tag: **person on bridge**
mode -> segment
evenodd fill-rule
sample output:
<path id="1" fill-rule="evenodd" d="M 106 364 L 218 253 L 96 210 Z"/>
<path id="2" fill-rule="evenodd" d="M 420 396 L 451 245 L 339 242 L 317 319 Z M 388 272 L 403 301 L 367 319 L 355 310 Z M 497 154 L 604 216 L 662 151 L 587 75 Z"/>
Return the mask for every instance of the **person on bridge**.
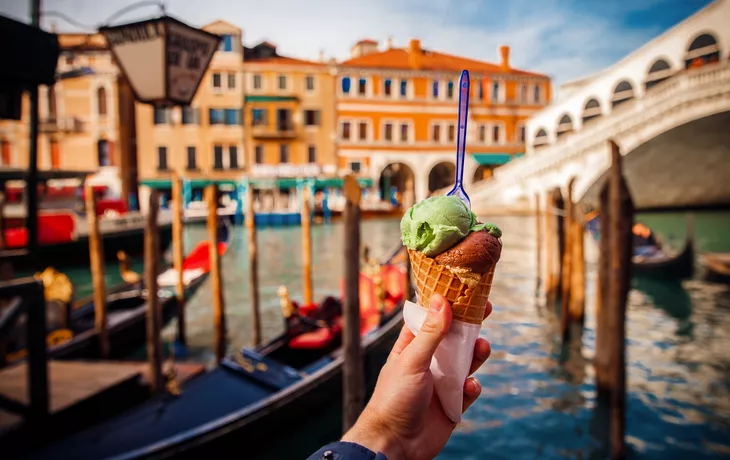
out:
<path id="1" fill-rule="evenodd" d="M 451 325 L 452 311 L 447 300 L 438 293 L 431 296 L 429 311 L 417 337 L 404 325 L 399 336 L 379 376 L 372 397 L 354 426 L 337 442 L 326 445 L 310 456 L 308 460 L 373 460 L 432 459 L 443 449 L 456 426 L 445 414 L 434 392 L 433 379 L 429 368 L 433 354 Z M 487 340 L 480 338 L 476 342 L 470 371 L 471 375 L 486 361 L 492 351 Z M 475 377 L 468 377 L 464 384 L 463 412 L 470 407 L 481 393 L 481 385 Z M 492 304 L 488 303 L 484 318 L 492 312 Z"/>

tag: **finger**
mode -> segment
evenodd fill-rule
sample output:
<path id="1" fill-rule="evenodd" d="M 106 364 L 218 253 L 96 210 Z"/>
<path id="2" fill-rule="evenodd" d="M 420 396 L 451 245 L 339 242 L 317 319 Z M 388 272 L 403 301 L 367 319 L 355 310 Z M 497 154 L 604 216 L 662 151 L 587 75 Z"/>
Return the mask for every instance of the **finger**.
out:
<path id="1" fill-rule="evenodd" d="M 405 324 L 402 328 L 398 338 L 395 343 L 388 358 L 388 360 L 394 359 L 398 357 L 412 341 L 415 336 Z"/>
<path id="2" fill-rule="evenodd" d="M 487 303 L 485 311 L 483 316 L 483 320 L 485 320 L 491 313 L 493 309 L 493 306 L 491 302 L 487 301 Z"/>
<path id="3" fill-rule="evenodd" d="M 486 339 L 482 338 L 478 338 L 475 344 L 473 357 L 470 368 L 469 375 L 473 374 L 477 369 L 481 367 L 491 354 L 491 345 Z"/>
<path id="4" fill-rule="evenodd" d="M 402 354 L 403 363 L 411 370 L 416 372 L 428 370 L 433 354 L 448 330 L 451 324 L 452 314 L 451 308 L 447 300 L 442 296 L 438 294 L 433 294 L 430 299 L 430 308 L 419 332 Z"/>
<path id="5" fill-rule="evenodd" d="M 481 393 L 482 388 L 481 385 L 477 379 L 473 377 L 469 377 L 465 382 L 463 392 L 464 396 L 463 398 L 462 413 L 464 413 L 478 398 Z"/>

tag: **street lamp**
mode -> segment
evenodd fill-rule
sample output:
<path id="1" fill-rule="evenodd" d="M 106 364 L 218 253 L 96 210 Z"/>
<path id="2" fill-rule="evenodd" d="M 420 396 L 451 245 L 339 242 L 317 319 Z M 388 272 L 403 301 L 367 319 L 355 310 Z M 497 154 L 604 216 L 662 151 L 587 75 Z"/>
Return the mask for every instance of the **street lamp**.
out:
<path id="1" fill-rule="evenodd" d="M 102 27 L 98 30 L 105 38 L 118 65 L 129 82 L 136 99 L 141 102 L 163 106 L 178 105 L 189 105 L 198 89 L 201 80 L 221 40 L 220 36 L 195 28 L 167 15 L 158 18 L 139 22 L 113 26 Z"/>

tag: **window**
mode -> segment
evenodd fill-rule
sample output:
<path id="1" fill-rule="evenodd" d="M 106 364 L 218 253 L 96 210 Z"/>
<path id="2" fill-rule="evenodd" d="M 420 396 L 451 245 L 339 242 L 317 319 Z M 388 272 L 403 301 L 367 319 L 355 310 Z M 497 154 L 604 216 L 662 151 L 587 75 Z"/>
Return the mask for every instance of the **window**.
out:
<path id="1" fill-rule="evenodd" d="M 361 170 L 361 162 L 359 161 L 354 161 L 350 163 L 350 168 L 352 172 L 359 173 Z"/>
<path id="2" fill-rule="evenodd" d="M 320 126 L 320 110 L 305 110 L 304 113 L 305 126 Z"/>
<path id="3" fill-rule="evenodd" d="M 367 93 L 367 80 L 364 78 L 360 78 L 359 81 L 358 90 L 358 94 L 361 96 L 365 96 Z"/>
<path id="4" fill-rule="evenodd" d="M 268 114 L 266 109 L 252 109 L 252 126 L 264 126 L 268 124 L 267 115 Z"/>
<path id="5" fill-rule="evenodd" d="M 262 89 L 262 76 L 259 74 L 254 74 L 253 77 L 253 89 L 259 90 Z"/>
<path id="6" fill-rule="evenodd" d="M 214 148 L 214 164 L 213 166 L 214 170 L 222 170 L 223 168 L 223 147 L 220 145 L 215 145 Z"/>
<path id="7" fill-rule="evenodd" d="M 225 114 L 224 109 L 209 109 L 209 124 L 211 125 L 224 124 Z"/>
<path id="8" fill-rule="evenodd" d="M 311 75 L 307 75 L 305 79 L 305 84 L 306 90 L 311 92 L 315 90 L 315 77 Z"/>
<path id="9" fill-rule="evenodd" d="M 342 123 L 342 127 L 341 138 L 344 140 L 350 140 L 351 136 L 351 123 L 349 122 L 344 122 Z"/>
<path id="10" fill-rule="evenodd" d="M 256 145 L 255 148 L 255 163 L 258 164 L 263 164 L 264 162 L 264 155 L 263 146 L 261 145 Z"/>
<path id="11" fill-rule="evenodd" d="M 195 170 L 197 169 L 196 160 L 196 147 L 194 146 L 188 146 L 187 149 L 187 170 Z"/>
<path id="12" fill-rule="evenodd" d="M 199 109 L 187 106 L 181 109 L 182 113 L 182 125 L 195 125 L 199 124 Z"/>
<path id="13" fill-rule="evenodd" d="M 228 76 L 227 80 L 228 82 L 228 88 L 231 89 L 235 89 L 236 85 L 236 74 L 234 73 L 229 73 Z"/>
<path id="14" fill-rule="evenodd" d="M 449 123 L 448 128 L 447 138 L 449 142 L 453 142 L 455 140 L 456 134 L 456 128 L 455 124 L 450 124 Z"/>
<path id="15" fill-rule="evenodd" d="M 384 94 L 387 98 L 392 96 L 392 80 L 387 78 L 384 82 Z"/>
<path id="16" fill-rule="evenodd" d="M 526 134 L 525 127 L 524 125 L 520 125 L 518 129 L 518 138 L 520 143 L 524 143 L 525 142 Z"/>
<path id="17" fill-rule="evenodd" d="M 2 140 L 0 143 L 0 165 L 7 166 L 11 166 L 11 146 L 10 142 L 6 140 Z"/>
<path id="18" fill-rule="evenodd" d="M 163 171 L 167 170 L 167 148 L 163 146 L 159 146 L 158 149 L 158 170 Z"/>
<path id="19" fill-rule="evenodd" d="M 440 142 L 441 140 L 441 125 L 439 124 L 434 124 L 432 127 L 432 141 L 435 142 Z"/>
<path id="20" fill-rule="evenodd" d="M 154 122 L 155 125 L 166 124 L 168 123 L 168 108 L 156 107 L 155 106 L 153 114 Z"/>
<path id="21" fill-rule="evenodd" d="M 447 84 L 447 98 L 449 99 L 453 99 L 454 97 L 454 83 L 453 81 L 449 81 Z"/>
<path id="22" fill-rule="evenodd" d="M 343 94 L 349 94 L 351 85 L 351 81 L 350 77 L 343 77 L 341 80 L 341 87 Z"/>
<path id="23" fill-rule="evenodd" d="M 279 159 L 280 163 L 289 163 L 289 146 L 286 144 L 281 144 L 280 147 L 280 157 Z"/>
<path id="24" fill-rule="evenodd" d="M 392 130 L 393 126 L 391 123 L 386 123 L 384 126 L 384 140 L 391 142 L 392 141 L 393 129 Z"/>
<path id="25" fill-rule="evenodd" d="M 498 125 L 494 125 L 492 129 L 492 142 L 495 143 L 499 143 L 500 141 L 500 126 Z"/>
<path id="26" fill-rule="evenodd" d="M 367 124 L 366 122 L 359 122 L 358 129 L 358 139 L 362 141 L 367 140 L 367 134 L 368 129 Z"/>
<path id="27" fill-rule="evenodd" d="M 519 88 L 519 102 L 524 103 L 526 100 L 526 95 L 527 89 L 526 84 L 522 83 Z"/>
<path id="28" fill-rule="evenodd" d="M 212 77 L 212 79 L 213 87 L 219 89 L 221 88 L 221 74 L 219 73 L 214 73 Z"/>
<path id="29" fill-rule="evenodd" d="M 308 147 L 308 163 L 312 163 L 312 164 L 316 163 L 316 148 L 313 144 Z"/>
<path id="30" fill-rule="evenodd" d="M 439 82 L 440 81 L 436 80 L 434 82 L 433 80 L 432 91 L 432 97 L 434 98 L 438 98 L 439 92 Z"/>
<path id="31" fill-rule="evenodd" d="M 409 125 L 406 123 L 401 123 L 400 128 L 400 142 L 408 142 L 409 134 Z"/>
<path id="32" fill-rule="evenodd" d="M 478 134 L 478 138 L 480 142 L 486 142 L 486 130 L 487 126 L 485 125 L 480 125 L 479 128 Z"/>
<path id="33" fill-rule="evenodd" d="M 238 169 L 238 154 L 237 147 L 235 146 L 229 146 L 229 169 Z"/>
<path id="34" fill-rule="evenodd" d="M 229 34 L 225 34 L 221 35 L 221 41 L 219 47 L 220 50 L 225 52 L 229 52 L 233 51 L 233 36 Z"/>
<path id="35" fill-rule="evenodd" d="M 107 115 L 107 96 L 105 88 L 101 87 L 97 89 L 97 113 L 102 116 Z"/>
<path id="36" fill-rule="evenodd" d="M 400 95 L 401 97 L 405 97 L 407 96 L 408 84 L 407 80 L 401 80 L 400 83 Z"/>
<path id="37" fill-rule="evenodd" d="M 289 131 L 294 129 L 292 122 L 291 111 L 287 109 L 277 109 L 276 113 L 277 121 L 277 131 Z"/>
<path id="38" fill-rule="evenodd" d="M 227 125 L 241 125 L 241 109 L 224 109 L 225 123 Z"/>
<path id="39" fill-rule="evenodd" d="M 279 75 L 278 80 L 278 88 L 281 90 L 286 90 L 287 88 L 287 77 L 284 75 Z"/>
<path id="40" fill-rule="evenodd" d="M 47 97 L 49 118 L 55 119 L 57 115 L 57 106 L 56 101 L 55 86 L 51 86 L 48 88 Z"/>
<path id="41" fill-rule="evenodd" d="M 110 142 L 104 139 L 102 139 L 97 142 L 97 149 L 98 163 L 99 167 L 112 166 L 112 161 L 110 149 Z"/>
<path id="42" fill-rule="evenodd" d="M 533 89 L 533 99 L 535 103 L 539 103 L 541 100 L 541 90 L 539 85 L 535 85 Z"/>
<path id="43" fill-rule="evenodd" d="M 497 101 L 499 100 L 499 96 L 500 88 L 499 82 L 493 82 L 492 85 L 491 101 Z"/>

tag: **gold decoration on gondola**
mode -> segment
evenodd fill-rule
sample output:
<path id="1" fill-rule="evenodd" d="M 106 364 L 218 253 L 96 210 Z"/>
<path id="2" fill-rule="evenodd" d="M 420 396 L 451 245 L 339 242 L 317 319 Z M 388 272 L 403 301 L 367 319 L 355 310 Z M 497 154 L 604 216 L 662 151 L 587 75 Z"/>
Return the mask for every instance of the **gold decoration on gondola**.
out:
<path id="1" fill-rule="evenodd" d="M 60 345 L 69 341 L 73 338 L 73 332 L 68 329 L 58 329 L 47 334 L 46 342 L 48 348 Z M 26 358 L 28 353 L 27 349 L 24 348 L 13 352 L 7 353 L 5 362 L 11 364 Z"/>
<path id="2" fill-rule="evenodd" d="M 242 352 L 238 351 L 235 356 L 236 361 L 243 369 L 245 371 L 249 373 L 253 373 L 255 369 L 253 362 L 247 358 L 243 356 Z M 264 369 L 258 369 L 261 370 L 266 370 Z"/>
<path id="3" fill-rule="evenodd" d="M 141 275 L 137 273 L 130 268 L 130 260 L 128 256 L 124 251 L 121 250 L 117 252 L 117 256 L 119 263 L 120 277 L 127 283 L 133 284 L 139 282 L 141 279 Z"/>
<path id="4" fill-rule="evenodd" d="M 174 364 L 174 358 L 167 361 L 163 375 L 165 379 L 165 388 L 168 393 L 179 397 L 182 393 L 181 386 L 178 378 L 178 374 Z"/>
<path id="5" fill-rule="evenodd" d="M 285 318 L 290 318 L 295 312 L 295 307 L 292 301 L 291 301 L 287 287 L 281 284 L 277 291 L 277 295 L 280 299 L 280 305 L 283 314 Z"/>
<path id="6" fill-rule="evenodd" d="M 42 281 L 44 286 L 44 292 L 46 301 L 58 301 L 64 304 L 68 304 L 71 300 L 73 295 L 73 286 L 69 278 L 64 274 L 56 270 L 52 267 L 48 267 L 43 272 L 35 273 L 34 278 Z"/>

